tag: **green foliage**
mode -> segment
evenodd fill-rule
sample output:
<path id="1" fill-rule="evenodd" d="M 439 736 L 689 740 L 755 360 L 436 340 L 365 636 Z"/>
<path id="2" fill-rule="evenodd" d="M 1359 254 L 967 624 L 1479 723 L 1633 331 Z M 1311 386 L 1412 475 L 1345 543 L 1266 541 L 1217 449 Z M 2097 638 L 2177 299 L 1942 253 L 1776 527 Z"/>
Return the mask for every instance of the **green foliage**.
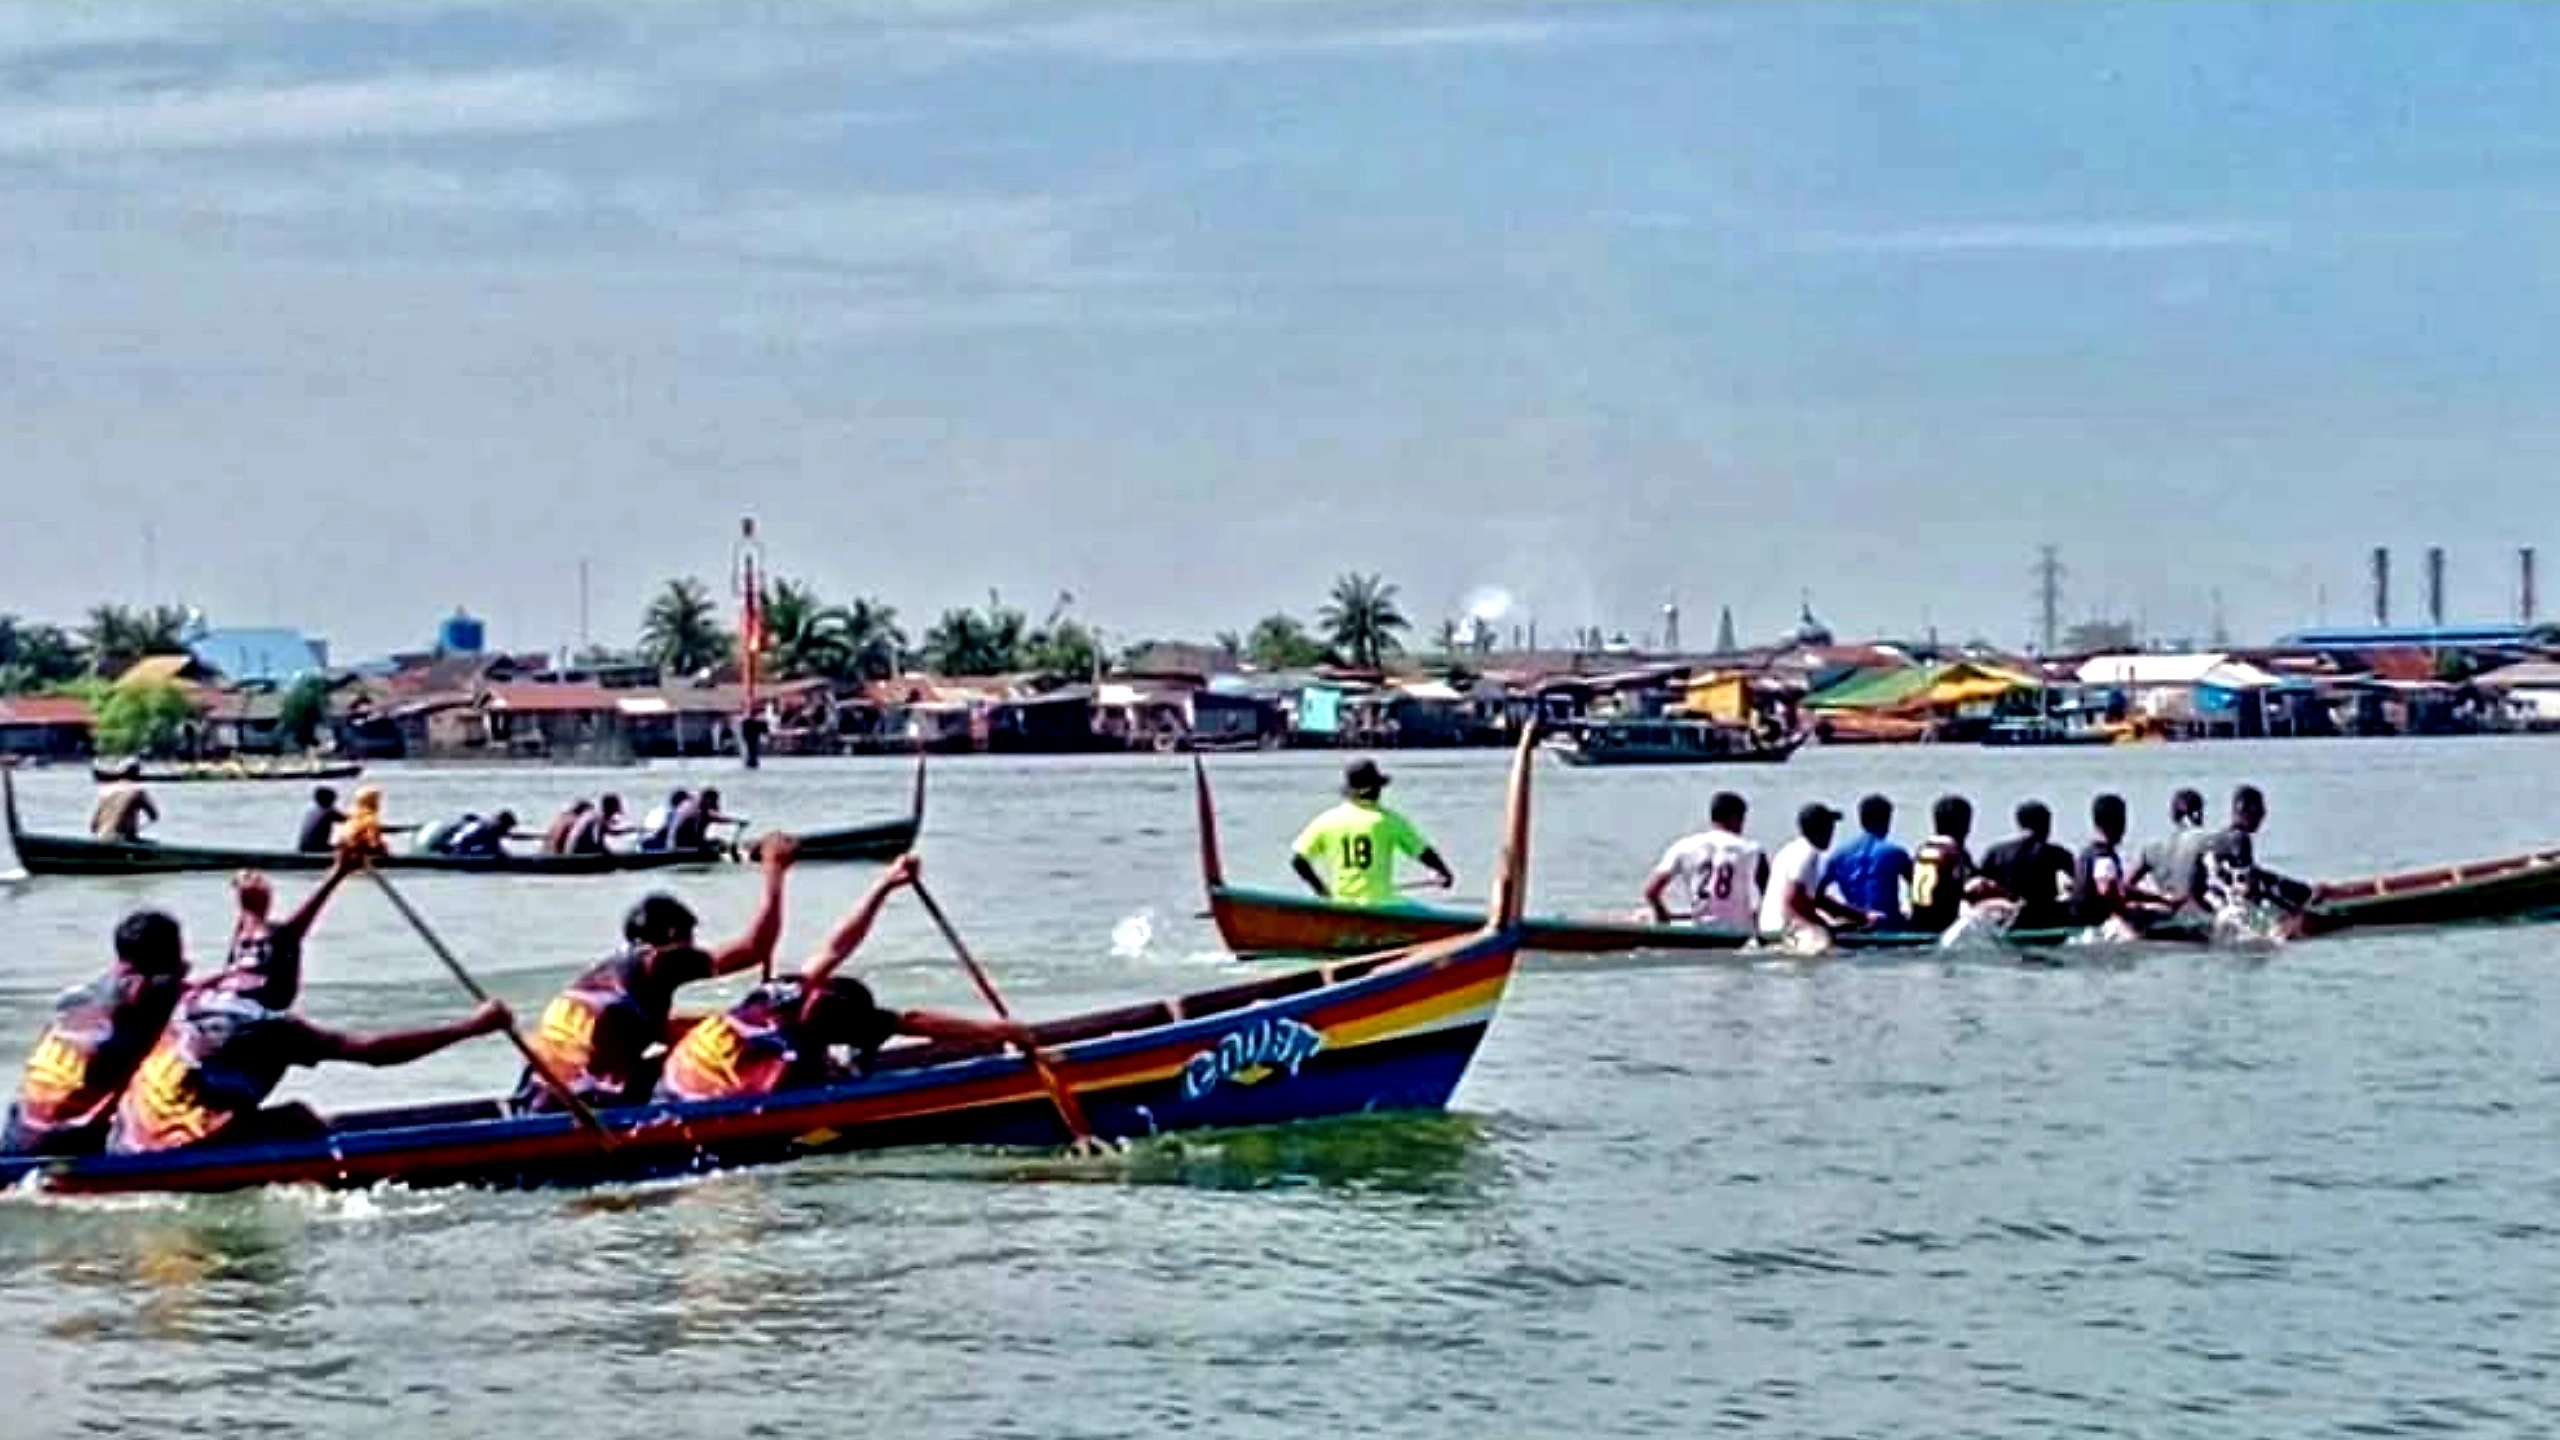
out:
<path id="1" fill-rule="evenodd" d="M 1347 662 L 1368 669 L 1379 669 L 1387 658 L 1402 651 L 1400 636 L 1411 624 L 1397 606 L 1397 587 L 1374 574 L 1352 574 L 1339 576 L 1319 617 L 1326 638 Z"/>
<path id="2" fill-rule="evenodd" d="M 1310 634 L 1298 620 L 1288 615 L 1275 613 L 1258 621 L 1242 645 L 1244 658 L 1257 669 L 1268 671 L 1302 670 L 1329 663 L 1334 657 L 1323 643 Z"/>
<path id="3" fill-rule="evenodd" d="M 146 656 L 183 651 L 188 615 L 182 607 L 168 606 L 128 607 L 120 604 L 101 604 L 90 609 L 83 638 L 93 673 L 111 678 Z"/>
<path id="4" fill-rule="evenodd" d="M 103 699 L 95 702 L 95 746 L 101 753 L 135 755 L 155 753 L 169 748 L 197 712 L 184 688 L 171 681 L 157 680 L 106 686 Z"/>
<path id="5" fill-rule="evenodd" d="M 1023 645 L 1020 659 L 1022 668 L 1061 678 L 1087 679 L 1097 671 L 1101 656 L 1100 639 L 1093 631 L 1073 619 L 1062 619 L 1032 634 Z"/>
<path id="6" fill-rule="evenodd" d="M 720 665 L 732 655 L 736 641 L 720 623 L 716 606 L 702 582 L 691 577 L 670 580 L 644 611 L 640 646 L 642 654 L 671 677 L 691 674 Z"/>
<path id="7" fill-rule="evenodd" d="M 823 602 L 807 584 L 779 579 L 767 586 L 762 606 L 763 628 L 762 659 L 770 674 L 779 679 L 842 678 L 851 672 L 853 658 L 852 617 L 844 608 Z"/>
<path id="8" fill-rule="evenodd" d="M 58 626 L 47 624 L 26 624 L 14 616 L 0 614 L 0 695 L 26 693 L 67 682 L 85 673 L 88 662 L 76 639 Z"/>
<path id="9" fill-rule="evenodd" d="M 984 613 L 972 608 L 949 609 L 924 635 L 921 655 L 926 668 L 936 674 L 951 676 L 989 676 L 1015 673 L 1025 668 L 1026 619 L 1022 612 L 993 603 Z"/>
<path id="10" fill-rule="evenodd" d="M 292 684 L 281 697 L 278 724 L 285 737 L 296 747 L 307 750 L 316 746 L 321 731 L 328 724 L 330 691 L 325 680 L 318 675 L 306 675 Z"/>

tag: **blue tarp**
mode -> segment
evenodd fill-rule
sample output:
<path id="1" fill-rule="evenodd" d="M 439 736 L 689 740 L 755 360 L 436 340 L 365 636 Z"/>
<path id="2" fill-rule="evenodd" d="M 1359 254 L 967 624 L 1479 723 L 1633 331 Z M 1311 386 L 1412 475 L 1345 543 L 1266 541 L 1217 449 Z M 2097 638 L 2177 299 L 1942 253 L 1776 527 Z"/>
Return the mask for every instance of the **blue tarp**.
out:
<path id="1" fill-rule="evenodd" d="M 1297 727 L 1302 733 L 1333 734 L 1339 730 L 1342 692 L 1325 687 L 1308 687 L 1300 691 L 1297 715 Z"/>

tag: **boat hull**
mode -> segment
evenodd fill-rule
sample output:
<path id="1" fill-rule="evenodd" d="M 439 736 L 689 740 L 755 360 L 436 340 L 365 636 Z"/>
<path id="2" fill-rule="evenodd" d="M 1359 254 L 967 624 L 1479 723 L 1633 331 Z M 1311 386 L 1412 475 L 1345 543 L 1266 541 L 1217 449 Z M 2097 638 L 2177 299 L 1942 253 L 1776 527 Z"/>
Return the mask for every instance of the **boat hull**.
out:
<path id="1" fill-rule="evenodd" d="M 603 1112 L 609 1146 L 566 1115 L 507 1116 L 494 1100 L 342 1116 L 324 1137 L 284 1144 L 193 1147 L 160 1155 L 0 1161 L 0 1186 L 34 1182 L 56 1193 L 209 1192 L 288 1183 L 347 1189 L 386 1184 L 515 1188 L 606 1183 L 768 1164 L 821 1153 L 920 1145 L 1055 1147 L 1070 1138 L 1036 1071 L 1018 1052 L 966 1053 L 941 1044 L 885 1052 L 873 1075 L 813 1089 L 733 1101 L 650 1105 Z M 1189 1130 L 1271 1125 L 1332 1116 L 1445 1108 L 1491 1023 L 1517 961 L 1517 933 L 1487 931 L 1449 945 L 1286 975 L 1165 1002 L 1049 1023 L 1035 1033 L 1099 1138 L 1129 1140 Z"/>
<path id="2" fill-rule="evenodd" d="M 143 770 L 136 778 L 140 783 L 155 785 L 232 782 L 316 782 L 353 779 L 361 775 L 365 766 L 355 761 L 331 764 L 284 767 L 229 767 L 217 764 L 188 767 Z M 99 783 L 113 783 L 124 778 L 111 767 L 92 765 L 92 778 Z"/>

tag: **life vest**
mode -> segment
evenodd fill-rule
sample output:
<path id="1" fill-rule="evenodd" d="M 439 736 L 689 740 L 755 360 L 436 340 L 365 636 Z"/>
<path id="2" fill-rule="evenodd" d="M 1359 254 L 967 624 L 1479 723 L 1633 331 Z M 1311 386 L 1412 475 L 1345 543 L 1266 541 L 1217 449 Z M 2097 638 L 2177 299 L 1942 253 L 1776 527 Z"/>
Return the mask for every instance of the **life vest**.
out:
<path id="1" fill-rule="evenodd" d="M 108 1148 L 119 1153 L 151 1153 L 199 1143 L 213 1137 L 241 1115 L 259 1109 L 293 1062 L 276 1032 L 293 1022 L 288 1015 L 216 983 L 191 991 L 136 1072 L 118 1108 Z"/>
<path id="2" fill-rule="evenodd" d="M 69 991 L 58 999 L 55 1016 L 36 1042 L 10 1112 L 7 1129 L 10 1149 L 31 1149 L 46 1140 L 92 1127 L 109 1114 L 176 1006 L 183 984 L 176 976 L 154 978 L 113 971 L 90 985 Z"/>
<path id="3" fill-rule="evenodd" d="M 671 987 L 649 984 L 645 948 L 634 945 L 619 950 L 584 973 L 548 1005 L 530 1042 L 560 1080 L 575 1089 L 626 1092 L 638 1087 L 645 1074 L 644 1053 L 664 1036 L 672 1003 Z"/>
<path id="4" fill-rule="evenodd" d="M 706 1100 L 775 1093 L 796 1078 L 795 1070 L 823 1067 L 824 1055 L 815 1056 L 815 1067 L 804 1065 L 797 1031 L 806 991 L 797 980 L 782 980 L 758 987 L 729 1010 L 703 1018 L 670 1050 L 656 1092 L 659 1098 L 671 1100 Z"/>

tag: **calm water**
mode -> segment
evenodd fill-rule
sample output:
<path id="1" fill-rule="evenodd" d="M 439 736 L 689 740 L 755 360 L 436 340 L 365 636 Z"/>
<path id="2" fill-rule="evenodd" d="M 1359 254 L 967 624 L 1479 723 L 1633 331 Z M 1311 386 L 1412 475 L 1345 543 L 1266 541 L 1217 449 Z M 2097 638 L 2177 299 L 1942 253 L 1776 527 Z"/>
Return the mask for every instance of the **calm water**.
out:
<path id="1" fill-rule="evenodd" d="M 262 1194 L 187 1201 L 0 1202 L 0 1434 L 483 1436 L 1325 1434 L 2264 1435 L 2539 1432 L 2560 1395 L 2560 928 L 2516 928 L 2310 942 L 2270 956 L 2156 953 L 2045 970 L 1935 957 L 1831 967 L 1539 962 L 1522 974 L 1451 1115 L 1162 1144 L 1100 1163 L 920 1151 L 587 1194 Z M 2259 780 L 2273 799 L 2269 862 L 2322 877 L 2560 842 L 2560 744 L 2479 739 L 2001 754 L 1959 748 L 1809 752 L 1778 772 L 1582 773 L 1541 765 L 1533 892 L 1542 907 L 1629 906 L 1642 871 L 1720 780 L 1744 785 L 1766 836 L 1804 799 L 1896 793 L 1911 820 L 1950 785 L 1993 814 L 2036 794 L 2076 824 L 2093 789 L 2120 787 L 2148 828 L 2175 784 Z M 924 853 L 935 886 L 1020 1009 L 1036 1012 L 1210 985 L 1227 972 L 1199 908 L 1185 768 L 1172 762 L 953 762 L 938 767 Z M 1 885 L 0 1049 L 12 1074 L 52 992 L 98 969 L 115 915 L 141 901 L 175 907 L 210 960 L 227 916 L 222 878 Z M 413 878 L 404 887 L 486 980 L 523 1010 L 607 941 L 642 883 Z M 377 895 L 350 891 L 314 941 L 308 1013 L 356 1027 L 444 1018 L 463 1001 Z M 1331 787 L 1321 756 L 1218 761 L 1231 871 L 1277 881 L 1282 844 Z M 1493 848 L 1502 756 L 1392 757 L 1396 796 L 1479 888 Z M 794 827 L 895 813 L 905 780 L 895 763 L 787 764 L 722 779 L 735 809 Z M 397 812 L 501 803 L 532 814 L 582 787 L 664 788 L 675 773 L 387 772 Z M 485 1091 L 513 1077 L 504 1044 L 486 1040 L 401 1072 L 301 1072 L 290 1088 L 325 1105 Z M 974 1001 L 910 903 L 895 908 L 861 963 L 885 994 L 922 1004 Z M 289 786 L 165 789 L 169 836 L 289 835 L 300 796 Z M 806 948 L 874 872 L 815 866 L 797 876 L 790 949 Z M 68 829 L 85 816 L 86 784 L 48 773 L 23 787 L 32 823 Z M 718 933 L 743 922 L 752 881 L 727 874 L 679 882 Z"/>

